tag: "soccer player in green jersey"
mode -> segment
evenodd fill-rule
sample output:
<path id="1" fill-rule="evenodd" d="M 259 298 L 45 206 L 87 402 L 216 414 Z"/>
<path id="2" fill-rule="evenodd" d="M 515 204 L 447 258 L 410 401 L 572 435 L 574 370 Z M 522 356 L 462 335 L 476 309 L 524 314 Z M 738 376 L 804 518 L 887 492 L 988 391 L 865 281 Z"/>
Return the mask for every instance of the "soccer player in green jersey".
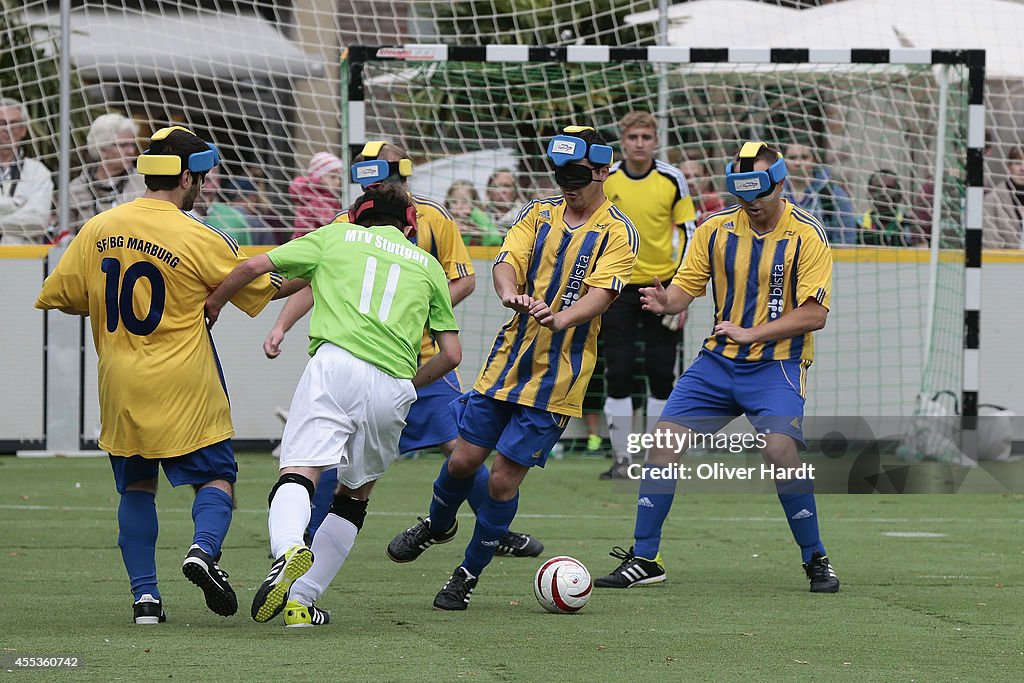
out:
<path id="1" fill-rule="evenodd" d="M 416 215 L 411 198 L 401 186 L 380 184 L 371 186 L 353 205 L 348 222 L 333 223 L 241 264 L 207 300 L 207 314 L 212 323 L 233 293 L 261 274 L 274 271 L 310 282 L 315 303 L 309 329 L 311 358 L 296 389 L 281 445 L 280 478 L 270 493 L 270 542 L 276 560 L 254 599 L 251 614 L 257 622 L 266 622 L 286 608 L 286 626 L 301 626 L 326 624 L 330 616 L 312 605 L 343 565 L 365 517 L 369 495 L 375 482 L 398 455 L 400 435 L 417 388 L 435 381 L 459 365 L 461 350 L 445 272 L 437 260 L 409 241 L 415 233 Z M 321 470 L 337 468 L 340 484 L 328 516 L 313 538 L 312 549 L 305 546 L 302 537 L 310 518 L 310 501 Z M 440 352 L 417 369 L 417 358 L 425 325 L 433 332 Z"/>

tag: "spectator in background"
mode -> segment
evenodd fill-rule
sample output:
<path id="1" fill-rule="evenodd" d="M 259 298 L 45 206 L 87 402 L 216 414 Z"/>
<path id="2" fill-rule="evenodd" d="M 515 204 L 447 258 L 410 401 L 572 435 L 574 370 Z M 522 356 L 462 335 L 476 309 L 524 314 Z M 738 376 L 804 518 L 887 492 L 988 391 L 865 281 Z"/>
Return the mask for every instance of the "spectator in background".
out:
<path id="1" fill-rule="evenodd" d="M 1007 156 L 1007 179 L 1003 182 L 996 181 L 992 187 L 987 188 L 985 193 L 982 244 L 984 248 L 1011 249 L 1024 249 L 1024 148 L 1018 146 L 1011 149 Z M 986 174 L 987 179 L 992 174 Z"/>
<path id="2" fill-rule="evenodd" d="M 192 215 L 203 222 L 225 233 L 231 237 L 239 244 L 250 244 L 248 217 L 244 213 L 229 203 L 226 199 L 218 169 L 215 167 L 208 172 L 192 211 Z"/>
<path id="3" fill-rule="evenodd" d="M 837 182 L 832 179 L 829 169 L 817 161 L 813 148 L 803 143 L 791 143 L 786 148 L 785 157 L 789 171 L 783 196 L 800 208 L 814 216 L 825 228 L 831 245 L 857 244 L 857 221 L 848 192 Z"/>
<path id="4" fill-rule="evenodd" d="M 46 236 L 54 187 L 49 169 L 40 162 L 23 154 L 20 146 L 28 132 L 28 113 L 23 103 L 11 98 L 1 98 L 0 103 L 0 245 L 41 244 Z"/>
<path id="5" fill-rule="evenodd" d="M 293 237 L 299 237 L 333 221 L 335 216 L 343 210 L 340 196 L 343 162 L 336 156 L 327 152 L 320 152 L 313 155 L 309 163 L 307 174 L 294 178 L 288 188 L 295 207 L 294 230 Z"/>
<path id="6" fill-rule="evenodd" d="M 882 168 L 870 176 L 868 187 L 870 208 L 863 214 L 859 239 L 861 244 L 879 246 L 921 246 L 928 242 L 917 224 L 905 217 L 904 209 L 905 203 L 903 189 L 898 176 L 894 171 Z"/>
<path id="7" fill-rule="evenodd" d="M 87 164 L 81 173 L 69 182 L 70 209 L 70 224 L 54 240 L 59 243 L 62 236 L 73 237 L 85 222 L 97 214 L 143 195 L 146 189 L 143 177 L 134 171 L 135 160 L 139 151 L 136 138 L 138 131 L 137 124 L 131 119 L 117 112 L 99 116 L 93 121 L 87 134 Z"/>
<path id="8" fill-rule="evenodd" d="M 725 208 L 725 202 L 715 189 L 711 179 L 711 172 L 707 162 L 703 160 L 689 159 L 682 162 L 679 167 L 685 178 L 695 205 L 698 226 L 709 215 Z"/>
<path id="9" fill-rule="evenodd" d="M 235 178 L 230 181 L 227 195 L 232 207 L 242 214 L 247 222 L 248 244 L 268 246 L 276 246 L 278 243 L 276 238 L 278 233 L 288 234 L 287 227 L 283 219 L 273 211 L 268 199 L 253 180 L 246 178 Z"/>
<path id="10" fill-rule="evenodd" d="M 503 233 L 508 229 L 515 220 L 519 211 L 520 205 L 519 189 L 513 172 L 507 168 L 501 168 L 494 171 L 488 178 L 486 189 L 487 210 L 494 222 Z"/>
<path id="11" fill-rule="evenodd" d="M 446 192 L 445 206 L 452 215 L 462 235 L 463 240 L 466 245 L 497 246 L 501 245 L 503 237 L 488 214 L 479 207 L 480 201 L 478 194 L 471 181 L 466 180 L 455 180 Z"/>
<path id="12" fill-rule="evenodd" d="M 533 178 L 529 183 L 529 191 L 526 200 L 537 199 L 543 199 L 559 195 L 560 191 L 556 187 L 553 181 L 547 175 L 543 175 Z"/>

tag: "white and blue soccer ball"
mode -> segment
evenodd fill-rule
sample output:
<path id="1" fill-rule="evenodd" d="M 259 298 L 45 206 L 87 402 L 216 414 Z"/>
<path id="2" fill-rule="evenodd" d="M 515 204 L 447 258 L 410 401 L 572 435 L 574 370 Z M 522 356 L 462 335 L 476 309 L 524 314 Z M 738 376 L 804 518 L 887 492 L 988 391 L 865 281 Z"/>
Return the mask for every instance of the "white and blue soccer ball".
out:
<path id="1" fill-rule="evenodd" d="M 575 613 L 584 607 L 588 602 L 592 593 L 593 585 L 592 579 L 586 567 L 576 559 L 566 556 L 558 556 L 546 560 L 537 571 L 534 580 L 534 590 L 537 600 L 544 609 L 552 613 Z"/>

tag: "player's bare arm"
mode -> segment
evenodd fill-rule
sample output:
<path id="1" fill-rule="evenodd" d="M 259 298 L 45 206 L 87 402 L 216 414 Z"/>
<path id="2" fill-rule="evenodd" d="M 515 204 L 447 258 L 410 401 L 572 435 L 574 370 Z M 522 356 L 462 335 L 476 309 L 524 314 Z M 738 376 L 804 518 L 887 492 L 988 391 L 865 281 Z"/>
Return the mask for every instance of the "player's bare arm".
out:
<path id="1" fill-rule="evenodd" d="M 528 314 L 534 302 L 533 298 L 528 295 L 520 293 L 514 268 L 510 264 L 504 263 L 496 263 L 492 271 L 494 287 L 504 306 L 520 313 Z"/>
<path id="2" fill-rule="evenodd" d="M 281 310 L 276 321 L 264 340 L 263 347 L 266 357 L 272 359 L 278 357 L 280 353 L 280 347 L 286 334 L 298 320 L 305 316 L 312 308 L 314 299 L 312 289 L 307 285 L 290 297 Z"/>
<path id="3" fill-rule="evenodd" d="M 449 281 L 449 290 L 453 307 L 457 305 L 468 297 L 475 289 L 476 283 L 475 274 L 470 275 L 450 280 Z"/>
<path id="4" fill-rule="evenodd" d="M 689 294 L 676 285 L 670 284 L 666 289 L 659 278 L 655 277 L 653 286 L 640 288 L 641 302 L 644 310 L 657 314 L 678 314 L 685 311 L 695 298 Z"/>
<path id="5" fill-rule="evenodd" d="M 413 385 L 418 388 L 428 385 L 443 377 L 461 363 L 462 353 L 461 344 L 457 332 L 453 331 L 434 332 L 434 338 L 439 348 L 439 352 L 418 368 L 416 374 L 412 379 Z"/>
<path id="6" fill-rule="evenodd" d="M 586 323 L 605 312 L 619 294 L 614 290 L 599 288 L 592 288 L 581 298 L 570 307 L 562 310 L 557 313 L 552 313 L 545 301 L 537 300 L 531 308 L 531 313 L 539 323 L 555 332 Z"/>
<path id="7" fill-rule="evenodd" d="M 270 258 L 264 253 L 250 258 L 238 265 L 207 299 L 205 306 L 206 316 L 211 326 L 216 322 L 224 305 L 239 291 L 261 275 L 274 271 L 275 267 Z M 273 299 L 289 296 L 309 285 L 302 279 L 293 279 L 285 282 Z"/>
<path id="8" fill-rule="evenodd" d="M 801 306 L 785 313 L 776 320 L 749 328 L 744 328 L 725 320 L 714 327 L 714 335 L 725 335 L 737 343 L 744 344 L 782 340 L 801 336 L 824 328 L 829 310 L 810 297 Z"/>

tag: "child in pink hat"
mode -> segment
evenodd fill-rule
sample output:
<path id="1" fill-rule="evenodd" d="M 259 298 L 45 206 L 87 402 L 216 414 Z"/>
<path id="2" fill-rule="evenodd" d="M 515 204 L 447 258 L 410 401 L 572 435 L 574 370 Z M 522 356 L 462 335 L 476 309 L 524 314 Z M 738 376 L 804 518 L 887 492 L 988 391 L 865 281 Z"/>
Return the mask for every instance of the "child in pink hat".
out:
<path id="1" fill-rule="evenodd" d="M 342 209 L 340 195 L 343 163 L 339 157 L 327 152 L 317 152 L 310 160 L 306 175 L 296 177 L 290 184 L 289 191 L 295 207 L 294 231 L 293 238 L 298 237 L 329 223 Z"/>

